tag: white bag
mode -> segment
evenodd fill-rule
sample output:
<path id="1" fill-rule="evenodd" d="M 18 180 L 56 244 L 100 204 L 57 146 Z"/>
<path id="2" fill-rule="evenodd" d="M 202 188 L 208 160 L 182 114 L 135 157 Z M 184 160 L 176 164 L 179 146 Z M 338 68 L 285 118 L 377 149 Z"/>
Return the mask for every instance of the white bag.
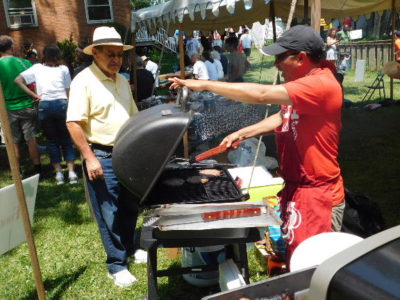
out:
<path id="1" fill-rule="evenodd" d="M 256 138 L 251 138 L 242 142 L 239 147 L 235 150 L 228 153 L 228 158 L 230 162 L 235 164 L 240 167 L 247 166 L 252 166 L 254 161 L 255 156 L 257 151 L 258 139 Z M 256 165 L 260 165 L 264 166 L 268 169 L 273 169 L 278 167 L 278 164 L 275 158 L 271 157 L 265 157 L 266 148 L 264 142 L 261 143 L 256 163 Z"/>

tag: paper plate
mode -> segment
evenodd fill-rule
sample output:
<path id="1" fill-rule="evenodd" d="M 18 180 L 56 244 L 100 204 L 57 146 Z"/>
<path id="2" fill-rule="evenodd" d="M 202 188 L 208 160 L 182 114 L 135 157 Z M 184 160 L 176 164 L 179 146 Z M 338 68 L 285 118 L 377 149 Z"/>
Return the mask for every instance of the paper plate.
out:
<path id="1" fill-rule="evenodd" d="M 309 238 L 303 241 L 294 251 L 290 261 L 290 271 L 294 271 L 314 266 L 319 265 L 324 261 L 345 249 L 363 240 L 362 238 L 351 234 L 339 232 L 329 232 L 325 233 L 322 233 Z"/>

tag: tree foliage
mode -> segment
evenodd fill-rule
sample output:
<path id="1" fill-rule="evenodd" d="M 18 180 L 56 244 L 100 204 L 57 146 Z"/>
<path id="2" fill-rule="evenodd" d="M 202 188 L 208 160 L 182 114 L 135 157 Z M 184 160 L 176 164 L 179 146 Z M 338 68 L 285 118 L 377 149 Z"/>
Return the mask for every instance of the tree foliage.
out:
<path id="1" fill-rule="evenodd" d="M 131 0 L 131 5 L 133 9 L 133 10 L 137 10 L 143 8 L 149 7 L 152 6 L 154 1 L 150 0 Z"/>

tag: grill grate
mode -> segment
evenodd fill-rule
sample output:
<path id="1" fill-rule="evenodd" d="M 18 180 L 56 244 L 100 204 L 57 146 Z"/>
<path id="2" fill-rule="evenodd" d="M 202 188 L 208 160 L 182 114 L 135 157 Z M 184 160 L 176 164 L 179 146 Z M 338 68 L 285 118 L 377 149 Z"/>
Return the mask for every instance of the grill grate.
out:
<path id="1" fill-rule="evenodd" d="M 152 204 L 192 203 L 232 202 L 241 200 L 242 194 L 226 171 L 222 170 L 222 175 L 217 177 L 202 177 L 210 180 L 205 183 L 191 183 L 189 178 L 193 176 L 198 176 L 198 170 L 192 169 L 187 169 L 183 170 L 165 170 L 147 198 L 147 203 Z M 178 181 L 181 180 L 182 183 L 175 186 L 168 184 L 172 178 Z"/>

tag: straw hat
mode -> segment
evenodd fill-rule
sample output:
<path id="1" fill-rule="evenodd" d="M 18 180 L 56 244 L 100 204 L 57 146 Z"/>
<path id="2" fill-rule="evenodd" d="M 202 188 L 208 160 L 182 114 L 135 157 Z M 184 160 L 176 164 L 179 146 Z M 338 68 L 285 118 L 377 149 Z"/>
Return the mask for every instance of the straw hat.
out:
<path id="1" fill-rule="evenodd" d="M 383 73 L 387 75 L 392 78 L 400 78 L 400 64 L 394 61 L 392 61 L 387 63 L 386 63 L 383 68 Z"/>
<path id="2" fill-rule="evenodd" d="M 116 31 L 114 27 L 101 26 L 103 27 L 98 27 L 94 30 L 93 37 L 93 43 L 90 45 L 84 48 L 83 51 L 85 54 L 92 55 L 92 51 L 93 47 L 100 46 L 123 46 L 123 51 L 131 50 L 134 47 L 130 45 L 124 45 L 121 38 L 120 34 Z"/>

